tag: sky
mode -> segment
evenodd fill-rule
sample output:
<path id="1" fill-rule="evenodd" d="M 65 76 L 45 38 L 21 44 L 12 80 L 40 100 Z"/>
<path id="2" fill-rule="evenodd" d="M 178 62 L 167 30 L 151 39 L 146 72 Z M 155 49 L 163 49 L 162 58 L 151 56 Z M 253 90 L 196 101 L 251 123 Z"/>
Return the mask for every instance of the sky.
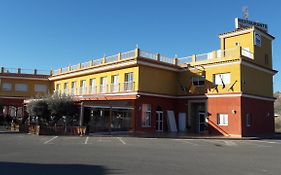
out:
<path id="1" fill-rule="evenodd" d="M 233 1 L 227 0 L 157 0 L 0 0 L 0 66 L 11 68 L 27 68 L 45 70 L 56 69 L 87 61 L 91 59 L 100 58 L 104 55 L 110 55 L 134 49 L 137 45 L 141 49 L 171 57 L 176 55 L 180 57 L 209 52 L 220 48 L 218 34 L 234 30 L 234 17 L 242 17 L 242 7 L 247 5 L 249 12 L 249 20 L 257 21 L 268 24 L 270 34 L 276 37 L 273 43 L 273 69 L 281 71 L 281 21 L 281 1 L 277 0 L 266 1 L 248 0 L 237 0 Z M 281 91 L 281 72 L 274 76 L 274 91 Z"/>

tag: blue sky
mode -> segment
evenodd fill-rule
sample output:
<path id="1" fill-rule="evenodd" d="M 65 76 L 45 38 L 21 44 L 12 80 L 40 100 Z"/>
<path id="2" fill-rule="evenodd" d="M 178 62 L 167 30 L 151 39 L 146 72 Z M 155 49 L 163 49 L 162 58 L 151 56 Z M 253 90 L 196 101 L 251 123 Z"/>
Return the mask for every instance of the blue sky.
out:
<path id="1" fill-rule="evenodd" d="M 273 57 L 274 69 L 281 71 L 281 63 L 280 59 L 281 53 L 281 12 L 281 1 L 275 0 L 270 1 L 240 0 L 230 1 L 224 0 L 208 1 L 198 0 L 194 1 L 182 0 L 141 0 L 137 1 L 129 0 L 0 0 L 0 54 L 1 66 L 8 67 L 36 68 L 45 70 L 54 69 L 101 57 L 105 54 L 109 55 L 133 49 L 138 45 L 142 49 L 153 52 L 158 52 L 164 55 L 172 57 L 176 54 L 180 57 L 195 54 L 203 53 L 219 49 L 218 33 L 234 30 L 234 17 L 242 17 L 242 7 L 246 5 L 249 9 L 249 19 L 262 22 L 268 24 L 270 34 L 276 37 L 273 43 Z M 281 72 L 274 77 L 274 91 L 281 91 Z"/>

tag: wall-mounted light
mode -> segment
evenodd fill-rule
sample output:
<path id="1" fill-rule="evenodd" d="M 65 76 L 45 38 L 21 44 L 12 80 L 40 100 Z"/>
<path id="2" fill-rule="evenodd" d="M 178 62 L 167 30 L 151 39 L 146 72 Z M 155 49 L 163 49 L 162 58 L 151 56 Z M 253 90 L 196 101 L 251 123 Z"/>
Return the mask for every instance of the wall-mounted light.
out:
<path id="1" fill-rule="evenodd" d="M 270 117 L 270 112 L 268 112 L 266 116 L 269 117 Z"/>
<path id="2" fill-rule="evenodd" d="M 231 114 L 236 114 L 237 112 L 237 111 L 233 109 L 231 112 L 233 113 Z"/>

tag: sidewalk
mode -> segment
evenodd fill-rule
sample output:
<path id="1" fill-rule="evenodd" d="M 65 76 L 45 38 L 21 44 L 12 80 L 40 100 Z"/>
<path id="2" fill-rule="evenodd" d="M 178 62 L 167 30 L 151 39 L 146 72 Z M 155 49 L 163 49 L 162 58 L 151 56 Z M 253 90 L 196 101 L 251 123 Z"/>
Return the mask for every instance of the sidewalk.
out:
<path id="1" fill-rule="evenodd" d="M 261 136 L 247 137 L 223 136 L 217 135 L 199 134 L 179 133 L 158 133 L 152 134 L 144 133 L 124 132 L 114 132 L 108 133 L 110 132 L 106 132 L 102 133 L 90 133 L 87 135 L 92 136 L 106 136 L 110 137 L 111 136 L 130 137 L 150 138 L 160 138 L 179 139 L 219 139 L 226 140 L 224 139 L 231 140 L 252 140 L 271 139 L 281 139 L 281 134 L 277 134 L 273 136 Z"/>

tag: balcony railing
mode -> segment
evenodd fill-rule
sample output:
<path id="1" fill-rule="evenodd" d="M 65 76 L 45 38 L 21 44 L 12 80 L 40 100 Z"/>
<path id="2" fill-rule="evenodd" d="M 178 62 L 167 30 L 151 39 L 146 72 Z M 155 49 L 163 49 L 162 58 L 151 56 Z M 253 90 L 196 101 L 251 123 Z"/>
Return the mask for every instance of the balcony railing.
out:
<path id="1" fill-rule="evenodd" d="M 56 89 L 54 92 L 56 93 L 68 95 L 74 96 L 79 95 L 79 96 L 88 95 L 93 95 L 101 93 L 111 93 L 126 92 L 135 91 L 135 82 L 125 82 L 121 84 L 120 83 L 116 84 L 110 84 L 110 86 L 106 84 L 107 85 L 102 85 L 98 86 L 99 88 L 99 93 L 97 90 L 97 86 L 93 86 L 76 88 L 71 88 L 61 89 L 63 90 Z M 107 88 L 110 87 L 110 89 Z"/>
<path id="2" fill-rule="evenodd" d="M 100 85 L 100 91 L 98 92 L 103 93 L 107 93 L 107 87 L 109 86 L 105 85 Z"/>
<path id="3" fill-rule="evenodd" d="M 120 91 L 120 87 L 119 83 L 115 84 L 111 84 L 110 87 L 110 92 L 119 92 Z"/>
<path id="4" fill-rule="evenodd" d="M 71 88 L 71 90 L 70 94 L 73 95 L 78 95 L 77 90 L 77 88 Z"/>
<path id="5" fill-rule="evenodd" d="M 133 82 L 125 82 L 124 85 L 124 91 L 133 91 L 135 88 L 135 83 Z"/>
<path id="6" fill-rule="evenodd" d="M 89 86 L 89 94 L 96 94 L 97 92 L 97 86 Z M 84 95 L 84 94 L 83 93 L 83 95 Z"/>

